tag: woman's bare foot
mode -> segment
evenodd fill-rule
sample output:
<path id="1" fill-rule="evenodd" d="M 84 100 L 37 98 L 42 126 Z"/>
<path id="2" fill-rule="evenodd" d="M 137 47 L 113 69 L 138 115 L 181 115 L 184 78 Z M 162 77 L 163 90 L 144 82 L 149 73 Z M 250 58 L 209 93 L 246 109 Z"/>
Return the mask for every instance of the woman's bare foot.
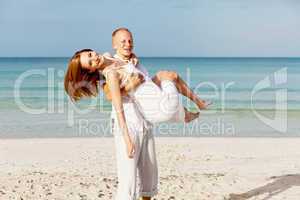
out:
<path id="1" fill-rule="evenodd" d="M 189 111 L 185 108 L 184 107 L 185 113 L 185 123 L 188 123 L 199 117 L 200 113 L 199 112 L 195 113 Z"/>
<path id="2" fill-rule="evenodd" d="M 196 102 L 197 105 L 200 110 L 207 109 L 208 106 L 212 104 L 212 102 L 203 100 L 198 100 L 200 101 Z"/>

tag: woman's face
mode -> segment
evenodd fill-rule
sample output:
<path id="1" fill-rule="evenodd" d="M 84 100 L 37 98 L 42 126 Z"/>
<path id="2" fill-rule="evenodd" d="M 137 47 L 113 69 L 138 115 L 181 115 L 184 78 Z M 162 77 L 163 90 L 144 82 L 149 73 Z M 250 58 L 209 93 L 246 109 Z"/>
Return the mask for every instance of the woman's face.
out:
<path id="1" fill-rule="evenodd" d="M 89 51 L 87 52 L 82 52 L 80 55 L 80 61 L 82 68 L 87 69 L 91 72 L 93 72 L 100 68 L 100 64 L 102 59 L 102 56 L 94 51 Z"/>

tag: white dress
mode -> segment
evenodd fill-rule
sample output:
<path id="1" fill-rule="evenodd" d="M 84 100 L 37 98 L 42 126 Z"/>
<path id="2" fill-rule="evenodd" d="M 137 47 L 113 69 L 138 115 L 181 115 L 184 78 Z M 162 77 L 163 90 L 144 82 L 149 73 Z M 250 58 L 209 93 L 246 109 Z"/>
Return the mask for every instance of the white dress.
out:
<path id="1" fill-rule="evenodd" d="M 151 79 L 150 77 L 146 76 L 137 68 L 133 64 L 129 63 L 128 64 L 118 68 L 107 68 L 102 72 L 105 77 L 110 70 L 117 70 L 121 75 L 121 82 L 120 87 L 123 87 L 125 85 L 128 78 L 132 73 L 141 73 L 144 77 L 145 81 L 141 84 L 134 90 L 129 93 L 129 95 L 137 105 L 138 109 L 147 121 L 151 123 L 170 122 L 184 122 L 185 113 L 184 108 L 180 101 L 180 96 L 174 82 L 166 80 L 161 82 L 161 87 L 157 86 Z"/>

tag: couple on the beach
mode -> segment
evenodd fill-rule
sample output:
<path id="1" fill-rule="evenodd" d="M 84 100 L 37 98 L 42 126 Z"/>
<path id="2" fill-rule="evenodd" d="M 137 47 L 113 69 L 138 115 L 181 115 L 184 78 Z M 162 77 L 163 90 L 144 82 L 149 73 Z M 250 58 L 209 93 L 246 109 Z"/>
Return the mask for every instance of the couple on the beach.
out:
<path id="1" fill-rule="evenodd" d="M 187 85 L 176 72 L 170 71 L 159 71 L 152 79 L 145 68 L 140 64 L 138 59 L 133 52 L 133 39 L 132 34 L 127 28 L 119 28 L 112 33 L 112 42 L 115 55 L 113 56 L 107 53 L 101 55 L 90 49 L 84 49 L 75 53 L 75 55 L 70 59 L 67 71 L 65 77 L 65 89 L 71 99 L 77 101 L 84 97 L 96 96 L 98 93 L 98 85 L 102 87 L 108 100 L 112 101 L 112 133 L 114 136 L 115 142 L 118 176 L 118 189 L 116 197 L 117 200 L 133 200 L 140 197 L 144 200 L 150 200 L 153 196 L 157 194 L 158 176 L 155 146 L 152 129 L 152 124 L 163 122 L 183 122 L 187 123 L 193 120 L 199 116 L 199 112 L 195 113 L 188 111 L 181 103 L 178 96 L 181 94 L 189 98 L 197 105 L 199 109 L 205 109 L 209 104 L 198 97 Z"/>

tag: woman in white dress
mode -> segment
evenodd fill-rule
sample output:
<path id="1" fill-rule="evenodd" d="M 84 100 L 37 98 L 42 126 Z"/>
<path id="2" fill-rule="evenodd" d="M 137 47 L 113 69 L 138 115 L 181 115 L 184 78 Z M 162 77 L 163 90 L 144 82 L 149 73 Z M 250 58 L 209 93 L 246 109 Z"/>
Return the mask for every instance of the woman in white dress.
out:
<path id="1" fill-rule="evenodd" d="M 187 111 L 181 104 L 179 100 L 179 95 L 181 94 L 191 99 L 197 105 L 199 109 L 205 109 L 208 105 L 205 101 L 201 100 L 187 85 L 178 75 L 176 72 L 162 71 L 157 73 L 152 79 L 146 76 L 131 64 L 121 62 L 108 56 L 101 55 L 90 49 L 84 49 L 75 53 L 69 63 L 65 78 L 65 89 L 71 99 L 76 101 L 84 97 L 96 96 L 98 93 L 98 84 L 100 76 L 100 72 L 104 75 L 110 91 L 112 103 L 117 113 L 119 126 L 123 130 L 123 134 L 127 147 L 127 152 L 129 157 L 133 157 L 134 151 L 134 146 L 130 137 L 124 114 L 122 102 L 122 95 L 129 95 L 136 103 L 139 109 L 146 120 L 152 123 L 156 123 L 170 121 L 174 121 L 189 122 L 198 117 L 199 113 L 192 113 Z"/>

